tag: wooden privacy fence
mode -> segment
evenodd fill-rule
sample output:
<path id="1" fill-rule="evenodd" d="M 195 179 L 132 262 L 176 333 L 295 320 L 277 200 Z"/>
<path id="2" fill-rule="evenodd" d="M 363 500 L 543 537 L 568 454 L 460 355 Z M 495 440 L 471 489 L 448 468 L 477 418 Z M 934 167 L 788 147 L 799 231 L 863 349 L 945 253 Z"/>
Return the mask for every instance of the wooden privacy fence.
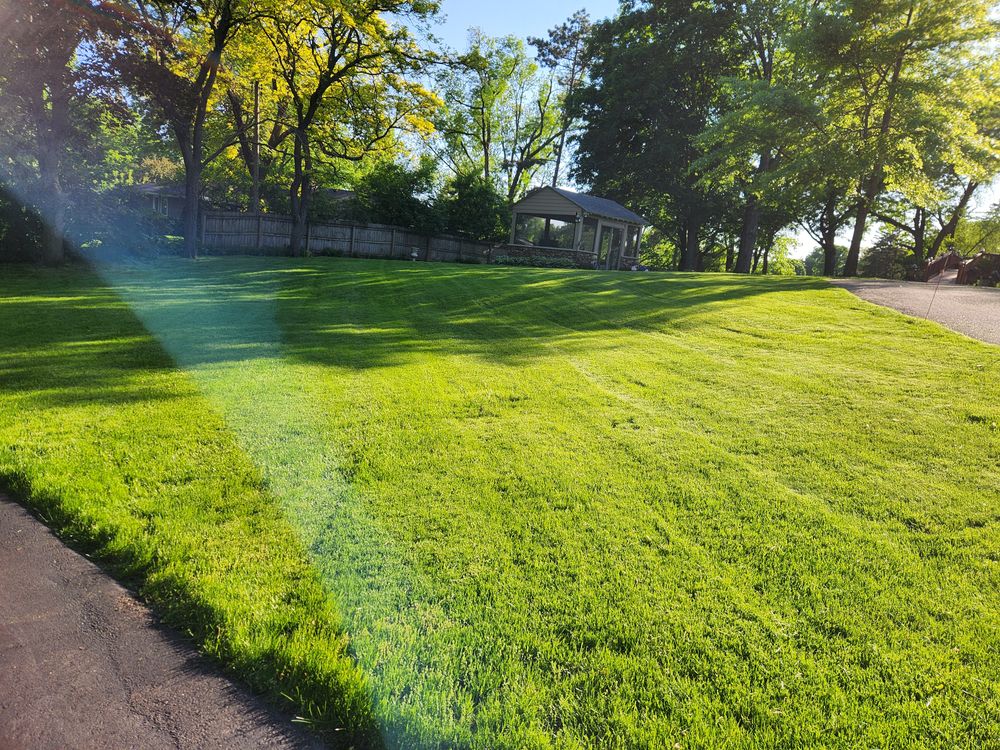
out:
<path id="1" fill-rule="evenodd" d="M 450 236 L 428 236 L 403 228 L 384 225 L 333 222 L 329 223 L 310 223 L 304 243 L 307 253 L 366 258 L 416 259 L 420 260 L 477 263 L 490 263 L 492 244 Z M 203 213 L 201 240 L 204 247 L 215 250 L 235 252 L 243 251 L 262 252 L 288 250 L 293 222 L 290 217 L 271 214 L 251 214 L 210 211 Z"/>

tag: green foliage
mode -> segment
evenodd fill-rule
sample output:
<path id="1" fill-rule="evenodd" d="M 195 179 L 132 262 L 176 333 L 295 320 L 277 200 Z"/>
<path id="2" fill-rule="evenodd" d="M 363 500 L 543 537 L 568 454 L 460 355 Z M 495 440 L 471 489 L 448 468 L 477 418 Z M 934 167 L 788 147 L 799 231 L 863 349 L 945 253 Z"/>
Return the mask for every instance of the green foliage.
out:
<path id="1" fill-rule="evenodd" d="M 805 275 L 812 276 L 822 276 L 824 268 L 824 251 L 822 247 L 817 247 L 808 254 L 803 262 L 803 270 Z M 846 260 L 847 248 L 841 245 L 837 245 L 836 250 L 837 254 L 836 259 L 836 276 L 842 273 L 845 260 Z"/>
<path id="2" fill-rule="evenodd" d="M 700 151 L 696 141 L 721 101 L 720 81 L 735 72 L 739 57 L 732 9 L 713 3 L 668 3 L 624 5 L 618 17 L 595 25 L 588 49 L 592 80 L 582 88 L 574 103 L 582 125 L 577 140 L 576 178 L 593 186 L 596 193 L 617 199 L 651 219 L 659 231 L 683 239 L 676 244 L 682 249 L 693 231 L 697 247 L 701 228 L 714 228 L 728 217 L 734 202 L 722 189 L 710 189 L 700 183 L 695 163 Z M 693 259 L 683 267 L 693 267 Z"/>
<path id="3" fill-rule="evenodd" d="M 0 182 L 0 262 L 35 260 L 41 254 L 38 247 L 42 232 L 40 218 L 19 200 L 5 191 Z"/>
<path id="4" fill-rule="evenodd" d="M 365 730 L 376 721 L 388 746 L 432 748 L 672 747 L 921 748 L 990 747 L 1000 730 L 1000 584 L 996 562 L 1000 388 L 994 348 L 863 302 L 817 280 L 447 266 L 350 260 L 212 259 L 106 269 L 113 290 L 86 273 L 0 269 L 0 472 L 68 536 L 124 568 L 153 605 L 254 686 L 323 722 L 336 745 L 370 747 Z"/>
<path id="5" fill-rule="evenodd" d="M 385 162 L 376 166 L 355 184 L 356 218 L 362 221 L 406 227 L 430 234 L 440 231 L 441 219 L 431 196 L 435 180 L 435 168 L 431 161 L 424 159 L 415 168 L 399 162 Z"/>
<path id="6" fill-rule="evenodd" d="M 958 224 L 955 235 L 950 244 L 951 248 L 964 257 L 970 257 L 980 252 L 1000 255 L 1000 202 L 991 208 L 984 216 L 977 218 L 968 218 Z"/>
<path id="7" fill-rule="evenodd" d="M 766 273 L 770 275 L 788 276 L 805 275 L 805 265 L 802 260 L 791 258 L 790 254 L 793 249 L 793 237 L 780 236 L 773 239 L 768 248 Z M 757 270 L 764 274 L 763 262 Z"/>
<path id="8" fill-rule="evenodd" d="M 883 232 L 872 246 L 864 251 L 861 257 L 859 267 L 859 275 L 867 277 L 905 280 L 914 278 L 919 268 L 919 264 L 914 257 L 912 251 L 902 242 L 901 238 L 897 232 Z"/>
<path id="9" fill-rule="evenodd" d="M 497 265 L 527 267 L 550 268 L 573 268 L 577 266 L 572 259 L 566 257 L 537 255 L 528 256 L 520 255 L 515 256 L 505 255 L 500 255 L 493 258 L 493 263 Z"/>
<path id="10" fill-rule="evenodd" d="M 433 120 L 441 141 L 435 151 L 453 175 L 476 174 L 501 191 L 511 203 L 523 196 L 541 170 L 553 159 L 562 129 L 560 97 L 553 79 L 545 76 L 527 55 L 524 42 L 513 36 L 493 38 L 474 28 L 470 33 L 469 49 L 438 77 L 438 87 L 445 105 Z"/>
<path id="11" fill-rule="evenodd" d="M 464 173 L 451 178 L 444 186 L 438 200 L 437 206 L 442 215 L 446 231 L 484 241 L 499 241 L 508 236 L 511 218 L 511 213 L 505 197 L 491 184 L 475 173 Z"/>

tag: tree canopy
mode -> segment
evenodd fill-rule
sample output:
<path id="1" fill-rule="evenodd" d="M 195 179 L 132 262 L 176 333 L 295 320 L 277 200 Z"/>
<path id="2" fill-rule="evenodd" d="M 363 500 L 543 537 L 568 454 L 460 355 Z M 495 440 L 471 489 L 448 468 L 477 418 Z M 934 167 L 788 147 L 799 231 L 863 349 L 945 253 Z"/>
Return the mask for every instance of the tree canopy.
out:
<path id="1" fill-rule="evenodd" d="M 291 252 L 303 252 L 307 224 L 333 190 L 396 189 L 397 211 L 383 204 L 376 214 L 474 237 L 501 239 L 509 205 L 535 186 L 564 184 L 619 200 L 654 221 L 645 249 L 650 263 L 689 270 L 760 271 L 787 255 L 787 236 L 803 230 L 821 251 L 809 268 L 828 275 L 859 272 L 863 246 L 884 230 L 912 267 L 948 248 L 968 246 L 969 214 L 1000 172 L 1000 62 L 996 57 L 998 27 L 987 0 L 742 0 L 622 0 L 614 17 L 594 22 L 583 11 L 527 40 L 472 28 L 464 51 L 441 48 L 421 31 L 439 10 L 434 0 L 80 0 L 28 0 L 4 6 L 0 79 L 2 180 L 9 205 L 4 236 L 18 239 L 29 256 L 58 263 L 72 233 L 75 243 L 101 241 L 109 210 L 127 209 L 130 186 L 157 181 L 183 192 L 183 220 L 152 233 L 182 235 L 187 254 L 197 253 L 199 216 L 209 203 L 292 216 Z"/>

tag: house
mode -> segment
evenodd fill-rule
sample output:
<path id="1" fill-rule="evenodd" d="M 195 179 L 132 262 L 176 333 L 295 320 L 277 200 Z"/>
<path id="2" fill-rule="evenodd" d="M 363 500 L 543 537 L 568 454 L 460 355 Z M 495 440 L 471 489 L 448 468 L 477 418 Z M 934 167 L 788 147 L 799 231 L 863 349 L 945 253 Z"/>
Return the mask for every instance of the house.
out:
<path id="1" fill-rule="evenodd" d="M 542 187 L 534 190 L 512 206 L 511 240 L 506 250 L 510 254 L 567 257 L 580 267 L 616 270 L 637 266 L 643 231 L 649 221 L 612 200 L 553 187 Z"/>
<path id="2" fill-rule="evenodd" d="M 185 197 L 184 186 L 180 184 L 142 184 L 132 186 L 130 190 L 135 207 L 144 210 L 152 212 L 172 221 L 179 221 L 182 217 Z"/>

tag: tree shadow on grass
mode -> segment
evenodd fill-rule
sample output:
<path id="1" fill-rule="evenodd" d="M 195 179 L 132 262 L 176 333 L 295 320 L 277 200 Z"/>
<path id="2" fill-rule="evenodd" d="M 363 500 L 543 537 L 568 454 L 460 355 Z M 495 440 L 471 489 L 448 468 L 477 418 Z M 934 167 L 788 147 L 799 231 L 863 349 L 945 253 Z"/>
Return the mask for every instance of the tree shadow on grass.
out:
<path id="1" fill-rule="evenodd" d="M 27 398 L 26 407 L 67 406 L 86 403 L 105 404 L 170 400 L 181 395 L 163 388 L 156 379 L 174 368 L 170 358 L 129 311 L 127 305 L 93 275 L 81 269 L 48 270 L 11 266 L 0 274 L 0 391 L 21 394 Z"/>
<path id="2" fill-rule="evenodd" d="M 571 352 L 577 346 L 593 351 L 613 344 L 613 332 L 682 332 L 703 325 L 715 306 L 762 295 L 827 288 L 823 281 L 808 279 L 781 280 L 716 275 L 608 273 L 317 258 L 309 260 L 253 258 L 166 263 L 124 271 L 105 269 L 105 278 L 117 287 L 177 362 L 185 366 L 268 357 L 355 369 L 392 366 L 429 353 L 475 356 L 491 363 L 513 365 L 530 363 L 554 344 Z"/>
<path id="3" fill-rule="evenodd" d="M 285 708 L 307 715 L 335 747 L 379 747 L 383 744 L 365 682 L 328 650 L 314 652 L 305 647 L 314 637 L 341 649 L 346 642 L 335 606 L 308 560 L 307 551 L 254 467 L 224 430 L 209 403 L 194 399 L 197 386 L 178 373 L 171 358 L 118 295 L 88 270 L 3 267 L 0 276 L 0 486 L 23 498 L 74 546 L 95 556 L 117 576 L 133 583 L 166 621 L 193 637 L 234 674 Z M 228 637 L 234 615 L 211 591 L 216 577 L 237 589 L 262 576 L 288 609 L 268 608 L 245 623 L 256 641 L 249 651 L 241 650 L 242 640 Z M 217 545 L 227 543 L 234 528 L 244 537 L 232 544 L 231 567 L 213 568 L 203 555 L 196 563 L 185 558 L 185 545 L 200 534 Z M 91 427 L 100 425 L 101 436 L 91 436 Z"/>

